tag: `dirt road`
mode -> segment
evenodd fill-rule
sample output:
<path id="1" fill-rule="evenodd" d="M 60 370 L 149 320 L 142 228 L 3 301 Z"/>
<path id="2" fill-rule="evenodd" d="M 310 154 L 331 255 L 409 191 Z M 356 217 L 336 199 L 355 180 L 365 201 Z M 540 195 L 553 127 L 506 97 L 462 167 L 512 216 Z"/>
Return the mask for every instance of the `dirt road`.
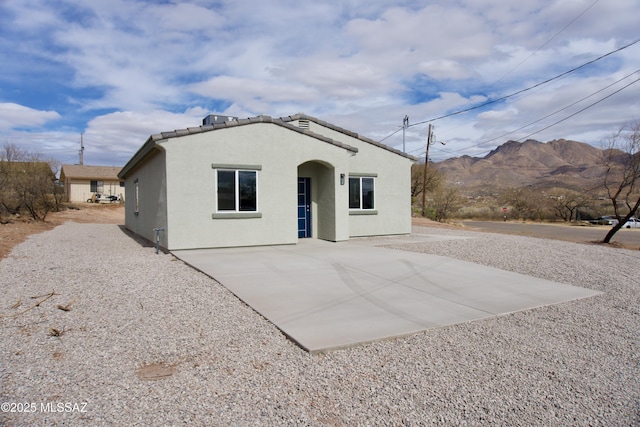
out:
<path id="1" fill-rule="evenodd" d="M 560 224 L 542 224 L 538 223 L 474 221 L 463 221 L 464 229 L 493 232 L 558 240 L 568 241 L 580 243 L 591 243 L 601 241 L 609 230 L 611 226 L 583 226 Z M 640 230 L 630 229 L 621 229 L 616 234 L 612 240 L 614 246 L 620 246 L 629 249 L 640 249 Z"/>
<path id="2" fill-rule="evenodd" d="M 83 223 L 124 224 L 124 205 L 116 204 L 80 204 L 77 209 L 69 209 L 64 211 L 51 213 L 47 215 L 45 222 L 32 221 L 27 218 L 14 218 L 12 223 L 6 224 L 0 224 L 0 260 L 9 254 L 14 246 L 24 241 L 30 234 L 37 234 L 51 229 L 58 225 L 68 221 Z"/>

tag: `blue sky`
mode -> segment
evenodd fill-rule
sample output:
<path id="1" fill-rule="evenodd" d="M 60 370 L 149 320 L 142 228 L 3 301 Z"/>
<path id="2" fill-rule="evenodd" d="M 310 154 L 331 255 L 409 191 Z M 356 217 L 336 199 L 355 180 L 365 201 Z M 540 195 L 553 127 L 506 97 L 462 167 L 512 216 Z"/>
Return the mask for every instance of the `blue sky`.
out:
<path id="1" fill-rule="evenodd" d="M 568 71 L 639 39 L 640 2 L 636 0 L 483 0 L 385 1 L 321 1 L 297 3 L 277 0 L 212 1 L 60 0 L 0 0 L 0 54 L 3 66 L 0 75 L 0 144 L 14 144 L 65 164 L 77 163 L 82 132 L 85 164 L 122 166 L 151 134 L 199 125 L 206 114 L 219 113 L 243 118 L 263 114 L 278 117 L 304 112 L 402 150 L 402 121 L 407 114 L 410 126 L 405 133 L 406 152 L 423 157 L 427 131 L 426 121 L 506 96 Z M 447 143 L 431 147 L 430 158 L 436 161 L 463 155 L 482 156 L 509 139 L 519 140 L 607 96 L 611 96 L 574 117 L 530 137 L 542 141 L 565 138 L 598 145 L 624 123 L 640 119 L 640 74 L 640 42 L 564 77 L 505 100 L 433 122 L 436 139 Z M 528 127 L 533 122 L 574 103 L 572 107 Z"/>

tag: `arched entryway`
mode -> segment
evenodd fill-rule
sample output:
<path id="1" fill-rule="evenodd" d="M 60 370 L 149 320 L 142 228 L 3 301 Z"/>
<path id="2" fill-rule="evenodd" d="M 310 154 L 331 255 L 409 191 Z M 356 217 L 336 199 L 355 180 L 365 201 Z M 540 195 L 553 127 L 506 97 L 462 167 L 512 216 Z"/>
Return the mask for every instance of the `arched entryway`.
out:
<path id="1" fill-rule="evenodd" d="M 310 237 L 328 240 L 336 241 L 335 212 L 335 168 L 327 162 L 315 160 L 299 164 L 297 185 L 298 193 L 297 216 L 298 238 Z"/>

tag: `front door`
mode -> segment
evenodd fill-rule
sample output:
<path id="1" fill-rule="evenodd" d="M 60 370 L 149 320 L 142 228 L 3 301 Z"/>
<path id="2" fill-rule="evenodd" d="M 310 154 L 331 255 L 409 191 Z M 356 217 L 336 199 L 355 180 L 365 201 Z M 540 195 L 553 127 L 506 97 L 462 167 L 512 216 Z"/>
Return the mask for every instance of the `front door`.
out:
<path id="1" fill-rule="evenodd" d="M 299 177 L 298 180 L 298 238 L 307 238 L 311 237 L 311 179 Z"/>

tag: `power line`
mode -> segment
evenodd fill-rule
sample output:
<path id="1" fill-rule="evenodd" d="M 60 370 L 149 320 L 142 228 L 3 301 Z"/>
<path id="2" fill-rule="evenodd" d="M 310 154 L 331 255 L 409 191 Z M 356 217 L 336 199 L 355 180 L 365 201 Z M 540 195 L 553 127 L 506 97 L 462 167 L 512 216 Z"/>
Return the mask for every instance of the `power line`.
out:
<path id="1" fill-rule="evenodd" d="M 600 56 L 577 67 L 571 69 L 556 76 L 526 88 L 496 99 L 488 101 L 479 105 L 456 111 L 444 115 L 410 124 L 408 127 L 412 127 L 430 122 L 457 115 L 478 109 L 507 99 L 520 94 L 526 92 L 563 77 L 618 52 L 619 52 L 640 42 L 640 39 L 636 39 L 635 41 Z M 403 128 L 400 128 L 378 142 L 381 142 L 398 133 Z"/>
<path id="2" fill-rule="evenodd" d="M 571 107 L 605 90 L 639 72 L 640 70 L 636 70 L 636 71 L 597 91 L 543 117 L 519 128 L 495 138 L 485 141 L 460 149 L 451 151 L 439 149 L 439 151 L 445 152 L 451 154 L 462 151 L 488 143 L 523 129 L 539 122 Z M 640 77 L 606 96 L 567 116 L 545 127 L 518 139 L 520 141 L 527 139 L 534 135 L 544 131 L 565 121 L 575 116 L 600 103 L 636 83 L 640 81 Z M 411 152 L 425 149 L 422 147 Z"/>
<path id="3" fill-rule="evenodd" d="M 489 89 L 493 88 L 496 84 L 502 80 L 508 75 L 518 68 L 551 42 L 556 38 L 579 19 L 599 2 L 599 0 L 596 0 L 583 10 L 560 30 L 551 37 L 532 52 L 528 56 L 497 80 L 491 84 L 488 88 Z"/>
<path id="4" fill-rule="evenodd" d="M 381 142 L 380 143 L 389 138 L 397 133 L 401 130 L 405 129 L 407 129 L 403 127 L 395 131 L 389 135 L 382 139 L 377 142 Z"/>
<path id="5" fill-rule="evenodd" d="M 513 68 L 506 73 L 495 82 L 488 87 L 490 88 L 494 86 L 494 85 L 502 80 L 511 73 L 518 68 L 527 61 L 538 52 L 552 41 L 593 7 L 600 0 L 596 0 L 585 9 L 577 16 L 567 24 L 559 31 L 548 40 L 545 42 Z"/>
<path id="6" fill-rule="evenodd" d="M 639 69 L 612 83 L 599 90 L 568 105 L 532 122 L 494 138 L 460 149 L 453 151 L 458 152 L 463 151 L 468 149 L 486 144 L 505 137 L 526 128 L 543 120 L 561 112 L 571 107 L 576 105 L 581 102 L 617 84 L 635 74 L 640 72 L 640 69 Z M 625 88 L 630 85 L 627 85 L 620 90 Z M 636 82 L 632 82 L 632 84 Z"/>
<path id="7" fill-rule="evenodd" d="M 550 125 L 519 139 L 522 139 L 528 138 L 534 135 L 550 128 L 575 116 L 576 115 L 581 113 L 599 103 L 607 99 L 639 81 L 640 81 L 640 77 L 632 82 L 617 90 L 603 98 L 574 113 Z"/>
<path id="8" fill-rule="evenodd" d="M 534 135 L 544 131 L 565 121 L 577 115 L 607 99 L 639 81 L 640 81 L 640 77 L 632 82 L 619 89 L 603 98 L 599 99 L 599 100 L 568 116 L 549 125 L 530 134 L 520 138 L 518 138 L 518 141 L 526 140 L 527 139 Z"/>
<path id="9" fill-rule="evenodd" d="M 636 39 L 636 40 L 626 45 L 602 55 L 595 59 L 560 74 L 556 76 L 526 88 L 505 96 L 486 102 L 476 106 L 457 111 L 433 118 L 414 123 L 408 127 L 411 127 L 449 117 L 467 112 L 487 106 L 504 100 L 533 89 L 570 74 L 609 56 L 634 45 L 640 41 L 640 39 Z"/>

